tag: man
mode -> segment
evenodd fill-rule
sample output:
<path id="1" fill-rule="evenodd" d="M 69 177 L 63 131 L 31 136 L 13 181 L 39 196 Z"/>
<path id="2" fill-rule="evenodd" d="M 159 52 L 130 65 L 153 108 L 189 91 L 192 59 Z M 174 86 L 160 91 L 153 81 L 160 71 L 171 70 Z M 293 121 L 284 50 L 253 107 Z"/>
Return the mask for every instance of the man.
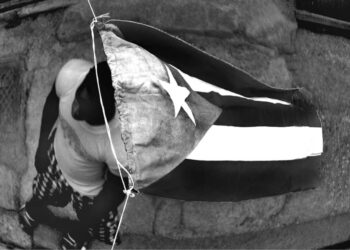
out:
<path id="1" fill-rule="evenodd" d="M 47 205 L 63 207 L 72 201 L 74 209 L 78 218 L 78 227 L 66 233 L 61 240 L 61 247 L 64 249 L 85 247 L 92 238 L 96 238 L 108 244 L 112 244 L 118 223 L 118 206 L 124 199 L 123 187 L 119 176 L 112 175 L 117 173 L 117 166 L 113 157 L 106 131 L 97 88 L 95 69 L 91 63 L 84 60 L 74 59 L 66 63 L 59 72 L 52 90 L 47 99 L 44 107 L 39 144 L 35 160 L 35 165 L 38 173 L 34 180 L 33 187 L 33 195 L 20 212 L 20 220 L 24 230 L 28 233 L 32 233 L 34 228 L 38 225 L 38 219 Z M 103 102 L 119 161 L 125 163 L 126 155 L 121 138 L 120 126 L 116 112 L 111 75 L 107 62 L 100 62 L 98 66 L 98 74 Z"/>

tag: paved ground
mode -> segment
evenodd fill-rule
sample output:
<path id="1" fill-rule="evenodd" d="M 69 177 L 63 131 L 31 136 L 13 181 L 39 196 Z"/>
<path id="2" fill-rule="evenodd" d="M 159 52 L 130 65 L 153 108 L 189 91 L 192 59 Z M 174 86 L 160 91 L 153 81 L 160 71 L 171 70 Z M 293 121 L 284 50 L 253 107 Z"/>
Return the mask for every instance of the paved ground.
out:
<path id="1" fill-rule="evenodd" d="M 128 234 L 122 236 L 123 243 L 116 249 L 315 249 L 319 248 L 330 249 L 345 249 L 350 248 L 350 241 L 343 242 L 350 239 L 350 214 L 343 214 L 343 215 L 326 218 L 316 221 L 268 230 L 237 235 L 233 234 L 216 237 L 177 239 L 172 239 L 155 235 L 146 235 Z M 56 249 L 61 233 L 51 227 L 40 225 L 35 233 L 33 241 L 35 248 Z M 110 249 L 110 246 L 94 241 L 90 248 L 93 249 Z"/>

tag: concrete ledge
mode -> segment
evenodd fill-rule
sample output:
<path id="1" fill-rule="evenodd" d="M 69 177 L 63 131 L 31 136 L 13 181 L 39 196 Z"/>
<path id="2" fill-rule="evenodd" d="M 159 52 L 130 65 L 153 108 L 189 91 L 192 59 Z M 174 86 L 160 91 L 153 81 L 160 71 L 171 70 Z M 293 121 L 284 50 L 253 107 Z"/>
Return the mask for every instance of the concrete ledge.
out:
<path id="1" fill-rule="evenodd" d="M 148 249 L 162 249 L 166 248 L 171 249 L 313 249 L 326 246 L 350 239 L 350 214 L 344 214 L 338 216 L 287 227 L 258 232 L 235 235 L 234 234 L 225 236 L 209 238 L 185 239 L 176 240 L 163 237 L 147 237 L 140 235 L 124 235 L 122 244 L 119 248 L 126 249 L 137 249 L 141 248 Z M 97 242 L 93 242 L 92 248 L 103 248 L 103 245 Z"/>
<path id="2" fill-rule="evenodd" d="M 267 230 L 258 232 L 241 234 L 231 234 L 224 236 L 189 239 L 173 239 L 165 237 L 151 235 L 129 234 L 122 235 L 123 243 L 117 248 L 124 249 L 314 249 L 323 247 L 345 241 L 350 239 L 350 213 L 340 215 L 306 223 L 279 228 L 271 230 Z M 46 226 L 39 226 L 38 232 L 45 237 L 35 237 L 35 246 L 53 249 L 57 247 L 58 239 L 61 233 Z M 92 249 L 110 249 L 110 246 L 102 243 L 98 241 L 94 241 L 90 247 Z"/>

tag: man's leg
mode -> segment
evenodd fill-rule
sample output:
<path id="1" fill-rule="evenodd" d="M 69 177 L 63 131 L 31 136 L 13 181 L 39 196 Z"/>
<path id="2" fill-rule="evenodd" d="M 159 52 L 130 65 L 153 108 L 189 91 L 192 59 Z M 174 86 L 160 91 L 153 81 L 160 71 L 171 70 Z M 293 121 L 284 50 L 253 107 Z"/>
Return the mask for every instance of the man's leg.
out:
<path id="1" fill-rule="evenodd" d="M 49 205 L 57 206 L 61 207 L 66 206 L 71 199 L 72 190 L 63 177 L 61 171 L 57 167 L 57 162 L 55 156 L 53 145 L 53 140 L 49 148 L 48 152 L 49 164 L 44 170 L 38 173 L 33 182 L 33 195 L 31 199 L 23 206 L 20 212 L 20 221 L 24 230 L 28 233 L 31 234 L 33 230 L 37 225 L 39 220 L 45 221 L 47 218 L 44 217 L 48 215 L 46 211 L 46 206 Z"/>
<path id="2" fill-rule="evenodd" d="M 122 184 L 120 177 L 109 174 L 101 192 L 96 197 L 92 198 L 85 197 L 75 193 L 73 196 L 73 206 L 76 211 L 79 221 L 79 228 L 74 232 L 69 233 L 72 238 L 77 238 L 77 241 L 83 241 L 82 237 L 86 237 L 95 238 L 107 244 L 112 244 L 113 242 L 117 227 L 119 222 L 118 211 L 118 207 L 123 201 L 125 197 Z"/>

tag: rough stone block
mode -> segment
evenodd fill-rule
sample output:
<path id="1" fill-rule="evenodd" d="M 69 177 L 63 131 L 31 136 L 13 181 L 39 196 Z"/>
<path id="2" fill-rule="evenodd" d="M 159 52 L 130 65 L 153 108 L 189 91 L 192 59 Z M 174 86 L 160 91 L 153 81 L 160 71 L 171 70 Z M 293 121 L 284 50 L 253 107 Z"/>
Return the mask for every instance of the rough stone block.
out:
<path id="1" fill-rule="evenodd" d="M 247 1 L 241 1 L 242 5 L 241 9 L 243 14 L 239 17 L 241 23 L 245 23 L 244 29 L 247 36 L 257 41 L 270 47 L 276 47 L 282 50 L 287 51 L 293 51 L 293 41 L 297 27 L 297 24 L 286 17 L 276 5 L 273 1 L 266 0 L 260 1 L 252 0 Z"/>
<path id="2" fill-rule="evenodd" d="M 348 39 L 333 36 L 316 34 L 299 29 L 296 39 L 296 53 L 289 56 L 285 56 L 287 62 L 288 68 L 291 72 L 297 85 L 303 86 L 313 94 L 317 105 L 322 111 L 326 109 L 335 114 L 346 113 L 350 107 L 349 97 L 350 89 L 349 81 L 350 77 L 350 43 Z"/>
<path id="3" fill-rule="evenodd" d="M 9 246 L 8 246 L 4 244 L 0 243 L 0 250 L 9 250 L 10 249 Z"/>
<path id="4" fill-rule="evenodd" d="M 21 28 L 8 30 L 9 29 L 3 29 L 1 26 L 0 33 L 0 55 L 1 57 L 6 56 L 11 56 L 14 54 L 19 54 L 24 52 L 28 45 L 27 41 L 25 39 L 21 39 L 23 38 L 23 32 L 19 33 L 18 30 L 22 30 L 20 29 Z"/>
<path id="5" fill-rule="evenodd" d="M 94 2 L 93 5 L 96 13 L 110 13 L 112 18 L 126 19 L 131 20 L 138 21 L 164 29 L 176 32 L 195 33 L 199 33 L 214 36 L 230 36 L 241 33 L 253 40 L 271 47 L 289 51 L 293 50 L 292 43 L 297 26 L 293 19 L 290 19 L 285 10 L 288 6 L 281 8 L 282 2 L 277 6 L 273 0 L 246 0 L 234 1 L 224 0 L 219 2 L 207 0 L 203 1 L 190 0 L 179 0 L 168 2 L 157 0 L 144 1 L 140 0 L 132 1 L 123 0 L 107 2 L 102 1 Z M 88 24 L 92 19 L 91 11 L 86 3 L 82 3 L 68 9 L 65 13 L 61 24 L 57 33 L 59 39 L 66 41 L 71 41 L 80 37 L 88 32 Z"/>
<path id="6" fill-rule="evenodd" d="M 0 207 L 7 209 L 14 209 L 12 210 L 18 209 L 18 203 L 19 179 L 16 174 L 16 173 L 7 168 L 7 167 L 0 165 L 0 194 L 1 192 L 0 199 Z"/>
<path id="7" fill-rule="evenodd" d="M 232 234 L 216 237 L 195 238 L 187 239 L 172 239 L 159 236 L 125 235 L 122 244 L 118 247 L 121 249 L 317 249 L 347 240 L 349 236 L 348 230 L 350 223 L 350 216 L 347 214 L 310 222 L 302 224 L 285 227 L 281 227 L 276 229 L 242 234 Z M 110 247 L 95 241 L 92 246 L 92 249 L 110 249 Z"/>
<path id="8" fill-rule="evenodd" d="M 123 219 L 121 233 L 131 233 L 136 234 L 151 235 L 153 232 L 153 225 L 155 217 L 155 208 L 156 208 L 154 198 L 150 196 L 139 194 L 134 198 L 130 198 L 126 208 L 125 214 Z M 124 203 L 120 207 L 120 212 Z"/>
<path id="9" fill-rule="evenodd" d="M 297 85 L 304 87 L 312 93 L 315 105 L 318 107 L 320 116 L 322 120 L 324 139 L 324 148 L 323 163 L 321 169 L 321 175 L 323 180 L 322 189 L 323 195 L 319 194 L 309 200 L 323 205 L 314 206 L 314 211 L 324 210 L 318 214 L 332 214 L 343 213 L 349 211 L 350 201 L 349 195 L 350 191 L 350 177 L 349 164 L 350 150 L 349 139 L 350 123 L 349 114 L 350 102 L 348 101 L 350 92 L 349 80 L 350 78 L 350 56 L 348 52 L 350 49 L 350 43 L 348 39 L 333 36 L 317 34 L 302 30 L 299 30 L 296 41 L 296 53 L 286 57 L 288 67 L 294 78 Z M 305 211 L 305 209 L 296 209 L 300 211 Z M 308 216 L 313 217 L 310 211 Z"/>
<path id="10" fill-rule="evenodd" d="M 182 226 L 183 221 L 182 214 L 182 209 L 183 201 L 160 198 L 157 198 L 157 206 L 156 215 L 154 223 L 154 234 L 157 235 L 175 238 L 179 237 L 179 235 L 185 232 Z"/>
<path id="11" fill-rule="evenodd" d="M 273 50 L 260 45 L 249 44 L 246 40 L 238 38 L 226 39 L 212 38 L 195 35 L 182 35 L 181 37 L 185 40 L 205 51 L 229 63 L 246 71 L 259 80 L 271 86 L 282 88 L 291 88 L 293 80 L 292 74 L 289 71 L 285 59 L 281 57 Z"/>
<path id="12" fill-rule="evenodd" d="M 18 221 L 18 217 L 17 213 L 13 212 L 5 211 L 7 210 L 0 209 L 0 241 L 8 243 L 12 245 L 18 246 L 26 249 L 31 248 L 32 243 L 30 237 L 20 229 L 20 226 Z"/>
<path id="13" fill-rule="evenodd" d="M 20 188 L 20 203 L 23 204 L 32 197 L 32 190 L 33 180 L 36 174 L 36 169 L 35 171 L 34 167 L 29 167 L 26 173 L 22 176 Z"/>
<path id="14" fill-rule="evenodd" d="M 50 61 L 51 57 L 51 51 L 45 50 L 43 52 L 42 48 L 38 47 L 34 48 L 31 49 L 28 54 L 27 67 L 28 70 L 33 70 L 37 68 L 43 68 L 47 67 Z"/>
<path id="15" fill-rule="evenodd" d="M 33 236 L 33 242 L 34 248 L 47 249 L 59 249 L 59 246 L 60 238 L 62 234 L 58 231 L 48 226 L 44 225 L 39 225 L 35 232 Z"/>
<path id="16" fill-rule="evenodd" d="M 81 40 L 84 38 L 88 37 L 89 32 L 90 28 L 89 29 L 89 24 L 92 20 L 92 16 L 91 16 L 86 12 L 90 9 L 85 9 L 85 11 L 81 11 L 79 7 L 85 6 L 83 7 L 88 7 L 86 3 L 82 4 L 84 5 L 80 4 L 78 8 L 78 6 L 74 6 L 70 8 L 65 12 L 62 23 L 57 31 L 57 37 L 62 41 L 66 42 L 76 40 Z M 74 26 L 74 28 L 71 27 Z"/>
<path id="17" fill-rule="evenodd" d="M 271 220 L 270 224 L 279 227 L 286 225 L 303 223 L 309 221 L 318 220 L 321 218 L 327 217 L 331 212 L 334 207 L 334 203 L 331 198 L 323 187 L 316 188 L 317 189 L 294 193 L 289 194 L 286 196 L 286 200 L 284 208 L 275 216 Z"/>
<path id="18" fill-rule="evenodd" d="M 321 170 L 321 177 L 322 175 L 325 190 L 329 197 L 329 204 L 333 213 L 342 213 L 350 210 L 350 171 L 349 167 L 350 161 L 350 125 L 348 112 L 346 111 L 336 115 L 332 110 L 323 110 L 324 146 L 324 164 Z M 339 106 L 340 110 L 343 107 Z"/>
<path id="19" fill-rule="evenodd" d="M 336 216 L 297 225 L 295 224 L 287 227 L 283 227 L 271 230 L 267 230 L 262 232 L 256 233 L 255 237 L 252 235 L 244 242 L 236 248 L 254 249 L 252 248 L 273 249 L 316 249 L 347 240 L 349 236 L 349 232 L 348 230 L 350 222 L 349 218 L 349 214 L 343 214 L 345 215 Z"/>
<path id="20" fill-rule="evenodd" d="M 281 57 L 279 57 L 272 59 L 269 63 L 268 68 L 262 75 L 259 79 L 260 80 L 265 83 L 269 84 L 271 86 L 281 88 L 292 88 L 292 84 L 293 80 L 292 76 L 287 67 L 287 65 L 285 59 Z"/>
<path id="21" fill-rule="evenodd" d="M 19 173 L 23 172 L 26 166 L 26 155 L 24 141 L 25 136 L 24 127 L 25 99 L 25 86 L 22 86 L 20 76 L 23 71 L 23 67 L 21 59 L 22 55 L 14 55 L 11 57 L 0 57 L 0 64 L 0 125 L 1 129 L 0 134 L 0 153 L 1 157 L 0 161 L 14 170 Z"/>
<path id="22" fill-rule="evenodd" d="M 212 237 L 232 233 L 243 233 L 245 232 L 262 230 L 268 227 L 272 218 L 282 211 L 285 204 L 285 196 L 281 196 L 271 197 L 234 203 L 227 202 L 223 203 L 190 202 L 184 203 L 183 210 L 183 218 L 184 228 L 185 228 L 192 232 L 192 235 L 185 235 L 185 237 Z"/>

